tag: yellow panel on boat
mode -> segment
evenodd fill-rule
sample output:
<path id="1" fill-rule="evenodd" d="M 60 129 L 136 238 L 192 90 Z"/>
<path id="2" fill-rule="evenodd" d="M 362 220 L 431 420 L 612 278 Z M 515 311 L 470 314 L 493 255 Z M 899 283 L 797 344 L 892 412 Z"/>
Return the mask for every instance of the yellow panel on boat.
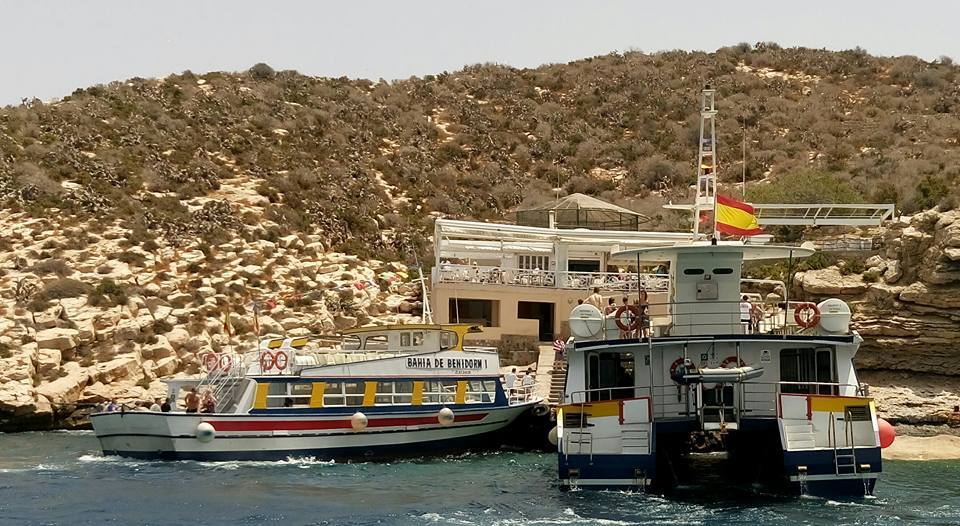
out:
<path id="1" fill-rule="evenodd" d="M 582 406 L 582 412 L 591 417 L 596 417 L 619 416 L 620 412 L 620 402 L 616 400 L 613 401 L 599 402 L 584 404 L 572 404 L 563 406 L 563 410 L 570 413 L 581 413 Z"/>
<path id="2" fill-rule="evenodd" d="M 363 406 L 371 406 L 375 405 L 375 400 L 377 388 L 377 381 L 366 381 L 365 384 L 365 388 Z"/>
<path id="3" fill-rule="evenodd" d="M 309 338 L 297 338 L 292 340 L 290 344 L 291 347 L 299 349 L 300 348 L 304 346 L 309 342 Z"/>
<path id="4" fill-rule="evenodd" d="M 457 388 L 455 398 L 455 404 L 464 404 L 466 397 L 467 381 L 457 381 Z"/>
<path id="5" fill-rule="evenodd" d="M 412 405 L 422 405 L 424 381 L 415 381 L 413 384 L 412 402 L 411 400 Z"/>
<path id="6" fill-rule="evenodd" d="M 278 348 L 282 346 L 284 340 L 282 339 L 273 339 L 268 342 L 267 346 L 269 349 L 273 349 Z"/>
<path id="7" fill-rule="evenodd" d="M 269 383 L 258 383 L 256 389 L 255 398 L 253 406 L 254 409 L 265 409 L 267 406 L 267 396 L 269 389 Z"/>
<path id="8" fill-rule="evenodd" d="M 325 382 L 313 382 L 312 387 L 310 402 L 310 407 L 323 407 L 323 398 L 325 390 Z"/>
<path id="9" fill-rule="evenodd" d="M 827 396 L 819 396 L 813 395 L 809 397 L 810 403 L 810 410 L 813 412 L 824 412 L 843 413 L 848 405 L 864 405 L 868 403 L 872 403 L 872 399 L 853 397 Z"/>

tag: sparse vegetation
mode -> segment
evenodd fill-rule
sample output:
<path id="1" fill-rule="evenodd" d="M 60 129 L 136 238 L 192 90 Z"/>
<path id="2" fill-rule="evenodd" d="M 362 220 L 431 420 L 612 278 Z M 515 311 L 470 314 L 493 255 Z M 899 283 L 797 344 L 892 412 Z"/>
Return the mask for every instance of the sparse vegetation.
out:
<path id="1" fill-rule="evenodd" d="M 38 262 L 30 267 L 28 270 L 36 275 L 41 276 L 52 274 L 62 277 L 68 276 L 74 272 L 65 261 L 59 259 L 49 258 Z"/>
<path id="2" fill-rule="evenodd" d="M 618 53 L 527 70 L 481 63 L 453 72 L 392 82 L 308 77 L 258 64 L 241 74 L 185 72 L 162 79 L 134 79 L 78 90 L 56 104 L 32 104 L 0 109 L 0 203 L 40 215 L 54 207 L 80 218 L 118 219 L 136 233 L 128 241 L 151 252 L 159 246 L 151 237 L 162 236 L 171 244 L 201 237 L 214 246 L 250 220 L 224 201 L 186 202 L 215 192 L 225 179 L 248 173 L 270 203 L 266 218 L 279 224 L 263 236 L 268 239 L 307 229 L 324 232 L 330 248 L 395 260 L 426 250 L 430 213 L 499 221 L 522 200 L 550 197 L 555 186 L 566 192 L 580 191 L 650 212 L 666 201 L 681 202 L 690 197 L 697 132 L 696 99 L 706 81 L 718 87 L 721 190 L 736 194 L 730 185 L 740 181 L 741 168 L 735 148 L 745 127 L 749 143 L 746 168 L 748 200 L 822 202 L 858 200 L 894 201 L 907 212 L 950 203 L 960 181 L 960 95 L 954 90 L 960 71 L 947 57 L 930 62 L 914 57 L 879 58 L 859 48 L 840 52 L 794 48 L 763 42 L 704 52 Z M 683 221 L 675 214 L 656 212 L 652 228 L 679 228 Z"/>

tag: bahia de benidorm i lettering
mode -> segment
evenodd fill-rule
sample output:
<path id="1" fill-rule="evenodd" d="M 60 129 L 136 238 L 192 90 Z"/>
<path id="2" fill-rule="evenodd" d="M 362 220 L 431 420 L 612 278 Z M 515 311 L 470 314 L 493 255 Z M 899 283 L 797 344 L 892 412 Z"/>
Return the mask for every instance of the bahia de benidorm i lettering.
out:
<path id="1" fill-rule="evenodd" d="M 487 359 L 463 358 L 425 357 L 408 357 L 406 360 L 406 369 L 446 369 L 469 370 L 477 370 L 487 368 Z"/>

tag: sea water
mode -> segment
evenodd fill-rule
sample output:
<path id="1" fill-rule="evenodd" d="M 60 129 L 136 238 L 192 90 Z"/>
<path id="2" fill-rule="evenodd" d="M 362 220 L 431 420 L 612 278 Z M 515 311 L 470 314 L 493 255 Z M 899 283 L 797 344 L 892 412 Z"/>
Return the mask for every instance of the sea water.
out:
<path id="1" fill-rule="evenodd" d="M 637 525 L 660 524 L 683 525 L 895 525 L 899 524 L 960 525 L 960 462 L 887 462 L 875 497 L 845 500 L 773 497 L 750 491 L 731 493 L 725 488 L 687 490 L 671 497 L 614 491 L 559 491 L 555 482 L 556 456 L 549 454 L 496 452 L 383 463 L 332 463 L 299 457 L 277 462 L 149 462 L 102 456 L 91 432 L 0 434 L 0 525 L 192 525 L 196 524 L 355 525 Z"/>

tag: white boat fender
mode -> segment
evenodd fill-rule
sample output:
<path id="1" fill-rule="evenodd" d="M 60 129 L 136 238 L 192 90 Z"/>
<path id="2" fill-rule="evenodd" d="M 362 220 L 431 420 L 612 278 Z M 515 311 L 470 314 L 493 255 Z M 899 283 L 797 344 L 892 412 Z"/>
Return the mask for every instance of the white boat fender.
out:
<path id="1" fill-rule="evenodd" d="M 546 405 L 540 404 L 534 406 L 532 412 L 534 416 L 540 417 L 545 416 L 549 412 L 549 408 Z"/>
<path id="2" fill-rule="evenodd" d="M 199 442 L 204 443 L 208 443 L 214 440 L 216 436 L 216 431 L 213 425 L 207 422 L 201 422 L 196 429 L 196 438 Z"/>
<path id="3" fill-rule="evenodd" d="M 548 433 L 547 440 L 554 446 L 558 446 L 558 427 L 554 426 Z"/>
<path id="4" fill-rule="evenodd" d="M 447 407 L 443 407 L 438 413 L 438 422 L 443 426 L 448 426 L 454 423 L 455 419 L 455 415 L 453 411 Z"/>
<path id="5" fill-rule="evenodd" d="M 364 429 L 368 426 L 368 418 L 364 413 L 357 411 L 351 417 L 351 425 L 354 431 L 360 431 Z"/>

